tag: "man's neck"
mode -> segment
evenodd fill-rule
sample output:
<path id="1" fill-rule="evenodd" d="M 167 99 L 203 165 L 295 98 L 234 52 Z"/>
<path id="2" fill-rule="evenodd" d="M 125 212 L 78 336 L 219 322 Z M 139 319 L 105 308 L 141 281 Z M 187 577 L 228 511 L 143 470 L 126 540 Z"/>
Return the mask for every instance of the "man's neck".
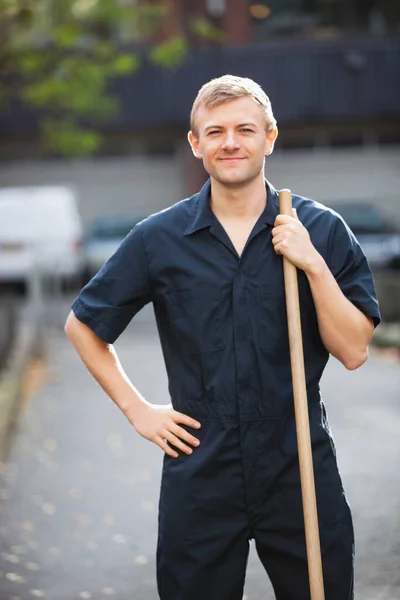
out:
<path id="1" fill-rule="evenodd" d="M 214 179 L 211 179 L 211 189 L 210 206 L 217 218 L 226 219 L 237 219 L 250 220 L 257 219 L 263 211 L 266 205 L 267 199 L 267 195 L 264 177 L 260 177 L 245 185 L 231 188 L 222 185 Z"/>

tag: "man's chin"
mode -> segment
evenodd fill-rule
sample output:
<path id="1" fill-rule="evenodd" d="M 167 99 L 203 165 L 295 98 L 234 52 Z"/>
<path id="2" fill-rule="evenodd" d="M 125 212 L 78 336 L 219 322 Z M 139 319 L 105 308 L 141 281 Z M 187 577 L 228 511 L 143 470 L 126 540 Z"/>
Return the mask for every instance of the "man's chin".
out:
<path id="1" fill-rule="evenodd" d="M 239 187 L 251 182 L 255 177 L 246 176 L 232 173 L 233 174 L 216 174 L 212 176 L 221 184 L 225 186 L 234 187 Z"/>

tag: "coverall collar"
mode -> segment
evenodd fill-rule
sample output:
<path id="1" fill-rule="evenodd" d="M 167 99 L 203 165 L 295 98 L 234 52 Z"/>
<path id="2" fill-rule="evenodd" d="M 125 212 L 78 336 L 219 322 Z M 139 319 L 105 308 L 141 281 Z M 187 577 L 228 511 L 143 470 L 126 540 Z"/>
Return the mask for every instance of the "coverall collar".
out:
<path id="1" fill-rule="evenodd" d="M 209 178 L 201 189 L 198 195 L 196 204 L 194 217 L 190 222 L 184 232 L 185 235 L 189 235 L 199 230 L 212 226 L 215 222 L 216 218 L 209 204 L 209 200 L 211 189 L 211 181 Z M 271 226 L 273 226 L 276 218 L 279 213 L 279 205 L 278 192 L 266 178 L 265 182 L 267 193 L 267 202 L 264 210 L 260 217 L 259 221 Z"/>

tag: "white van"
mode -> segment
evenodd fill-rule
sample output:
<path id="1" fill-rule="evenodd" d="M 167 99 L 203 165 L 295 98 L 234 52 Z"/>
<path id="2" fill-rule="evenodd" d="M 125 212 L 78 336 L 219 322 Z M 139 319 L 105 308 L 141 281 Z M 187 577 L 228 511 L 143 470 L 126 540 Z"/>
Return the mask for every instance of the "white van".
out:
<path id="1" fill-rule="evenodd" d="M 58 277 L 63 281 L 79 281 L 83 271 L 84 263 L 82 242 L 83 234 L 81 222 L 77 206 L 77 198 L 73 190 L 67 187 L 46 186 L 40 187 L 0 188 L 0 282 L 8 284 L 26 283 L 31 269 L 36 265 L 43 274 Z"/>

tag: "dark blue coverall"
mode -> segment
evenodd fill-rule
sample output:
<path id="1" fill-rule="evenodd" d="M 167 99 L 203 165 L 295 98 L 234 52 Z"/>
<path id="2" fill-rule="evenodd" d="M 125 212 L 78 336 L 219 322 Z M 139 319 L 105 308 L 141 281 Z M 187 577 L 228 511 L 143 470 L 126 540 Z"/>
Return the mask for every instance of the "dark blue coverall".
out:
<path id="1" fill-rule="evenodd" d="M 206 183 L 200 193 L 142 221 L 133 229 L 110 260 L 82 291 L 72 306 L 76 316 L 106 342 L 113 343 L 134 316 L 147 302 L 153 304 L 169 382 L 169 391 L 174 408 L 201 421 L 202 429 L 191 432 L 202 441 L 189 457 L 181 452 L 177 460 L 165 454 L 160 498 L 157 561 L 158 590 L 161 600 L 242 600 L 250 538 L 255 540 L 257 552 L 272 582 L 277 600 L 309 600 L 309 589 L 294 414 L 283 277 L 282 258 L 273 251 L 271 231 L 279 211 L 277 191 L 266 181 L 267 205 L 253 229 L 240 258 L 209 205 L 210 182 Z M 335 450 L 318 384 L 329 356 L 320 339 L 315 309 L 305 273 L 299 270 L 298 275 L 309 408 L 326 600 L 350 600 L 353 596 L 353 532 L 351 515 L 337 468 Z M 346 297 L 379 324 L 379 311 L 370 267 L 354 236 L 335 212 L 311 200 L 293 195 L 293 204 L 316 249 L 324 258 Z"/>

